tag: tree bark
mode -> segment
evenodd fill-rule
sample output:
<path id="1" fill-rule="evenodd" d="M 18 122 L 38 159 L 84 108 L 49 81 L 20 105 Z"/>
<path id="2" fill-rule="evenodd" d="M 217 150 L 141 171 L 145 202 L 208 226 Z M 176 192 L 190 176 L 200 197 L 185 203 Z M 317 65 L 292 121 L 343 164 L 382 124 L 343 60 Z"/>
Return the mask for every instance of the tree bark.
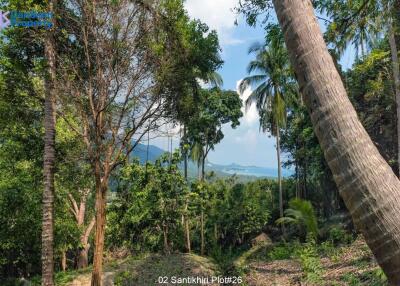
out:
<path id="1" fill-rule="evenodd" d="M 95 245 L 93 267 L 92 275 L 91 286 L 101 286 L 102 284 L 101 276 L 102 272 L 103 260 L 104 240 L 106 219 L 106 197 L 108 185 L 108 180 L 107 176 L 101 176 L 100 169 L 100 162 L 96 162 L 95 170 L 96 184 L 96 200 L 95 204 L 96 212 L 95 235 Z"/>
<path id="2" fill-rule="evenodd" d="M 43 215 L 42 226 L 42 253 L 41 257 L 42 263 L 42 286 L 54 286 L 54 251 L 53 247 L 54 241 L 54 195 L 55 191 L 54 186 L 55 149 L 55 144 L 56 104 L 56 90 L 55 86 L 56 78 L 56 73 L 55 44 L 53 35 L 53 31 L 48 31 L 45 40 L 45 55 L 48 65 L 48 76 L 45 80 L 45 87 L 46 91 L 45 102 L 45 113 L 44 126 L 45 130 L 44 141 L 44 165 L 43 169 L 44 177 L 44 186 L 42 202 L 42 211 Z M 49 11 L 53 13 L 57 1 L 53 0 L 49 2 Z"/>
<path id="3" fill-rule="evenodd" d="M 311 0 L 273 0 L 276 12 L 285 37 L 285 40 L 304 100 L 310 114 L 314 129 L 341 195 L 352 216 L 354 223 L 358 230 L 362 232 L 368 244 L 386 275 L 391 285 L 400 285 L 400 182 L 390 167 L 382 157 L 361 124 L 354 109 L 349 100 L 346 91 L 327 48 L 313 11 Z"/>
<path id="4" fill-rule="evenodd" d="M 201 208 L 201 255 L 203 256 L 205 253 L 205 245 L 204 228 L 204 217 L 203 202 Z"/>
<path id="5" fill-rule="evenodd" d="M 187 197 L 185 204 L 185 213 L 183 217 L 184 233 L 186 250 L 189 254 L 191 251 L 190 230 L 188 212 L 188 206 L 189 202 Z M 186 147 L 186 142 L 187 130 L 185 124 L 184 127 L 183 132 L 184 144 L 185 144 L 183 148 L 184 164 L 184 177 L 187 184 L 189 183 L 188 180 L 188 151 Z"/>
<path id="6" fill-rule="evenodd" d="M 398 51 L 395 38 L 394 24 L 390 24 L 389 31 L 389 41 L 391 53 L 393 69 L 393 75 L 395 87 L 396 108 L 397 118 L 397 154 L 398 170 L 398 174 L 400 177 L 400 77 L 399 64 Z"/>
<path id="7" fill-rule="evenodd" d="M 282 182 L 281 167 L 280 148 L 280 129 L 277 125 L 276 136 L 276 148 L 277 152 L 278 170 L 278 177 L 279 197 L 279 207 L 280 217 L 281 219 L 284 215 L 283 204 L 283 197 Z M 285 235 L 285 228 L 284 224 L 281 224 L 281 229 L 283 234 Z"/>
<path id="8" fill-rule="evenodd" d="M 201 167 L 202 165 L 201 170 L 201 181 L 204 181 L 205 177 L 205 163 L 206 155 L 204 155 L 202 156 L 202 160 Z"/>
<path id="9" fill-rule="evenodd" d="M 278 163 L 278 177 L 279 195 L 279 207 L 280 215 L 281 219 L 284 215 L 283 208 L 283 197 L 282 184 L 281 167 L 280 148 L 280 132 L 279 127 L 277 127 L 276 140 L 277 159 Z"/>
<path id="10" fill-rule="evenodd" d="M 186 182 L 188 182 L 188 152 L 186 146 L 186 142 L 187 130 L 185 124 L 184 127 L 183 132 L 184 144 L 183 148 L 184 164 L 184 177 Z"/>
<path id="11" fill-rule="evenodd" d="M 165 224 L 163 227 L 163 231 L 164 245 L 164 252 L 165 254 L 169 254 L 170 253 L 169 251 L 168 234 L 168 228 Z"/>
<path id="12" fill-rule="evenodd" d="M 88 266 L 88 252 L 90 248 L 90 244 L 88 242 L 89 237 L 95 224 L 95 217 L 93 217 L 91 221 L 87 227 L 85 231 L 80 238 L 80 241 L 82 245 L 82 249 L 79 250 L 79 253 L 77 263 L 77 267 L 78 269 L 85 268 Z"/>
<path id="13" fill-rule="evenodd" d="M 61 264 L 61 268 L 63 272 L 65 272 L 67 268 L 67 260 L 66 251 L 64 250 L 62 251 Z"/>
<path id="14" fill-rule="evenodd" d="M 185 206 L 184 222 L 184 226 L 185 232 L 184 230 L 185 236 L 185 242 L 186 250 L 189 254 L 191 251 L 191 247 L 190 234 L 190 230 L 188 213 L 188 199 L 186 199 Z"/>

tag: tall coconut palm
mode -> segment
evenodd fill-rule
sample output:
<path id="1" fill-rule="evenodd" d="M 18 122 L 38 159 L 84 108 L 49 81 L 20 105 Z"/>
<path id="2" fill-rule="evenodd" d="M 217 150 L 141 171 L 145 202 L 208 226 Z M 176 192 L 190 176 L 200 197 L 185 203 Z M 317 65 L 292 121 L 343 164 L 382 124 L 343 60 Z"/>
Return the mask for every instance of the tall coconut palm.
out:
<path id="1" fill-rule="evenodd" d="M 266 44 L 264 45 L 256 43 L 249 49 L 249 53 L 255 53 L 256 57 L 249 64 L 247 70 L 250 75 L 242 80 L 239 87 L 239 92 L 243 94 L 246 89 L 250 87 L 256 87 L 246 100 L 246 109 L 255 103 L 260 116 L 260 127 L 264 132 L 269 131 L 276 139 L 276 145 L 278 168 L 279 202 L 280 217 L 284 216 L 283 207 L 283 196 L 282 185 L 280 143 L 280 131 L 286 124 L 286 107 L 285 98 L 291 96 L 295 89 L 287 53 L 279 26 L 271 24 L 268 28 L 268 34 Z"/>
<path id="2" fill-rule="evenodd" d="M 272 0 L 285 37 L 285 41 L 290 55 L 290 59 L 294 69 L 317 136 L 340 193 L 352 216 L 355 226 L 364 236 L 375 257 L 388 278 L 390 285 L 400 285 L 400 182 L 371 140 L 358 118 L 356 113 L 349 99 L 341 78 L 327 49 L 310 0 Z"/>

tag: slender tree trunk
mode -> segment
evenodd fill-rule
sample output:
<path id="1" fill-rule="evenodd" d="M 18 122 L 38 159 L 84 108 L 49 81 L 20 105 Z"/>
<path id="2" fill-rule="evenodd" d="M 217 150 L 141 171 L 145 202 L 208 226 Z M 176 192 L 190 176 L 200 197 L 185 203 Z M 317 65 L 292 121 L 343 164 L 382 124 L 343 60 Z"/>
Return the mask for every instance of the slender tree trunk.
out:
<path id="1" fill-rule="evenodd" d="M 102 272 L 103 260 L 104 240 L 106 219 L 106 197 L 108 185 L 108 179 L 101 175 L 100 166 L 100 162 L 96 162 L 95 170 L 96 184 L 96 200 L 95 204 L 96 212 L 95 235 L 95 245 L 93 267 L 92 275 L 91 286 L 101 286 L 102 284 L 101 276 Z"/>
<path id="2" fill-rule="evenodd" d="M 202 156 L 201 173 L 201 181 L 204 181 L 205 177 L 205 162 L 206 156 L 204 156 L 206 155 Z"/>
<path id="3" fill-rule="evenodd" d="M 67 260 L 66 251 L 64 250 L 62 251 L 61 264 L 61 268 L 63 272 L 65 272 L 67 268 Z"/>
<path id="4" fill-rule="evenodd" d="M 279 197 L 279 209 L 281 219 L 284 215 L 283 204 L 283 199 L 282 180 L 281 167 L 280 148 L 280 129 L 277 125 L 276 142 L 277 157 L 278 165 L 278 177 Z M 285 235 L 285 228 L 284 224 L 281 224 L 281 229 L 283 234 Z"/>
<path id="5" fill-rule="evenodd" d="M 357 115 L 348 97 L 344 86 L 325 45 L 321 31 L 313 12 L 311 0 L 273 0 L 276 12 L 285 37 L 286 43 L 289 53 L 305 103 L 310 113 L 314 129 L 341 195 L 352 216 L 355 225 L 362 233 L 380 265 L 384 271 L 391 285 L 400 285 L 400 182 L 390 167 L 379 153 L 358 119 Z"/>
<path id="6" fill-rule="evenodd" d="M 205 253 L 205 245 L 204 228 L 204 215 L 203 204 L 202 202 L 201 209 L 201 255 L 203 256 Z"/>
<path id="7" fill-rule="evenodd" d="M 279 127 L 277 127 L 276 142 L 277 157 L 278 165 L 278 177 L 279 195 L 279 205 L 280 217 L 282 217 L 284 216 L 283 207 L 283 197 L 282 184 L 281 167 L 280 148 L 280 132 Z"/>
<path id="8" fill-rule="evenodd" d="M 183 216 L 184 220 L 183 221 L 184 229 L 185 241 L 186 251 L 190 253 L 191 251 L 190 230 L 188 212 L 188 206 L 189 202 L 186 198 L 185 205 L 185 215 Z M 184 159 L 184 177 L 186 182 L 188 183 L 188 152 L 186 147 L 185 145 L 184 147 L 184 155 L 183 153 Z M 183 136 L 184 140 L 184 144 L 186 145 L 186 140 L 187 130 L 185 124 L 184 127 L 184 131 L 183 129 L 184 134 Z"/>
<path id="9" fill-rule="evenodd" d="M 184 145 L 183 150 L 184 150 L 183 154 L 184 158 L 184 177 L 186 182 L 188 182 L 188 152 L 186 146 L 186 140 L 187 132 L 186 127 L 184 124 L 183 135 L 184 141 Z"/>
<path id="10" fill-rule="evenodd" d="M 187 252 L 191 253 L 191 248 L 190 231 L 189 220 L 187 215 L 186 213 L 185 220 L 185 234 L 186 248 Z M 188 202 L 186 202 L 185 208 L 186 212 L 188 207 Z"/>
<path id="11" fill-rule="evenodd" d="M 400 77 L 399 64 L 398 51 L 395 39 L 395 34 L 393 24 L 391 24 L 389 28 L 389 41 L 391 52 L 392 61 L 393 69 L 393 75 L 395 86 L 396 109 L 397 117 L 397 151 L 398 171 L 398 175 L 400 175 Z"/>
<path id="12" fill-rule="evenodd" d="M 296 158 L 295 161 L 295 186 L 296 198 L 300 199 L 299 188 L 299 184 L 298 167 L 298 163 Z"/>
<path id="13" fill-rule="evenodd" d="M 43 214 L 42 227 L 42 286 L 54 286 L 54 251 L 53 247 L 54 241 L 54 180 L 55 154 L 55 140 L 56 108 L 56 91 L 55 84 L 56 80 L 55 45 L 53 31 L 48 31 L 45 40 L 45 55 L 48 65 L 48 77 L 45 81 L 46 94 L 45 99 L 45 113 L 44 126 L 45 130 L 44 141 L 45 145 L 44 152 L 44 188 L 42 202 L 42 210 Z M 49 1 L 49 11 L 54 12 L 56 0 Z"/>
<path id="14" fill-rule="evenodd" d="M 205 253 L 205 242 L 204 223 L 204 189 L 203 192 L 202 196 L 201 213 L 201 255 L 204 255 Z M 201 170 L 201 181 L 204 182 L 205 176 L 205 161 L 206 155 L 202 155 Z"/>
<path id="15" fill-rule="evenodd" d="M 168 237 L 168 228 L 165 224 L 163 227 L 163 231 L 164 245 L 164 252 L 165 254 L 169 254 L 169 250 Z"/>
<path id="16" fill-rule="evenodd" d="M 80 240 L 82 247 L 79 252 L 77 263 L 77 267 L 78 269 L 85 268 L 88 266 L 88 252 L 90 248 L 90 244 L 88 242 L 89 237 L 95 224 L 95 219 L 93 216 L 93 218 L 80 238 Z"/>

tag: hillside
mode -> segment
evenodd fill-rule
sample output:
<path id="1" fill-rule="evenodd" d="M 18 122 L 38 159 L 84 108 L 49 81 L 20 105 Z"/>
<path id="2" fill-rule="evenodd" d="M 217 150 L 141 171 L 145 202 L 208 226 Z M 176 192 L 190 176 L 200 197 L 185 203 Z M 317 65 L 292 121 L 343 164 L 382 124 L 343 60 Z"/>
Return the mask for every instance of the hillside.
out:
<path id="1" fill-rule="evenodd" d="M 116 260 L 107 264 L 103 275 L 103 286 L 118 285 L 122 286 L 126 285 L 145 286 L 162 284 L 165 285 L 171 285 L 179 283 L 178 278 L 199 277 L 205 278 L 218 275 L 217 268 L 211 261 L 206 258 L 191 254 L 175 254 L 166 256 L 162 256 L 157 254 L 153 254 L 138 258 L 133 257 L 122 260 Z M 90 286 L 90 271 L 86 273 L 75 275 L 73 274 L 69 275 L 67 274 L 63 277 L 59 277 L 57 285 L 76 286 Z M 182 285 L 200 285 L 197 283 L 185 283 Z M 220 285 L 216 283 L 210 283 L 209 286 Z"/>
<path id="2" fill-rule="evenodd" d="M 238 180 L 244 182 L 256 179 L 257 177 L 262 178 L 262 177 L 275 178 L 277 177 L 277 169 L 273 168 L 253 166 L 244 166 L 233 163 L 229 165 L 225 165 L 215 164 L 209 161 L 207 161 L 205 168 L 207 172 L 213 171 L 217 176 L 222 177 L 226 177 L 231 176 L 235 174 L 238 176 Z M 147 155 L 147 145 L 143 144 L 138 144 L 133 153 L 132 156 L 138 158 L 141 164 L 145 163 L 147 157 L 150 162 L 154 162 L 158 158 L 166 151 L 158 147 L 153 145 L 149 145 L 148 150 L 148 158 Z M 197 165 L 193 162 L 189 160 L 188 167 L 188 173 L 189 177 L 194 178 L 198 177 L 198 172 Z M 282 175 L 287 178 L 293 174 L 292 170 L 282 169 Z M 180 166 L 181 169 L 183 169 L 183 162 Z"/>

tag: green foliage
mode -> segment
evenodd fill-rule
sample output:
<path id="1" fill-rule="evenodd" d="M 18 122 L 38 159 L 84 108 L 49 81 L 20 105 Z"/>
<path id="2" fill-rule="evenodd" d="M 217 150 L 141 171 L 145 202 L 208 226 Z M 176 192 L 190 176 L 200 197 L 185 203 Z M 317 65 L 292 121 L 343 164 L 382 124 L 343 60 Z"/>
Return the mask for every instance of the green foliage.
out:
<path id="1" fill-rule="evenodd" d="M 330 228 L 328 232 L 328 240 L 335 244 L 349 244 L 354 241 L 352 234 L 349 233 L 340 226 L 335 225 L 331 227 Z"/>
<path id="2" fill-rule="evenodd" d="M 268 259 L 273 260 L 281 260 L 293 258 L 300 248 L 301 246 L 299 242 L 297 241 L 293 241 L 289 243 L 285 243 L 281 245 L 278 245 L 273 248 L 267 253 Z"/>
<path id="3" fill-rule="evenodd" d="M 393 87 L 392 66 L 391 60 L 387 45 L 383 42 L 380 47 L 374 50 L 367 56 L 355 64 L 353 69 L 347 72 L 345 76 L 348 93 L 363 125 L 374 142 L 382 155 L 391 166 L 395 169 L 397 160 L 397 138 L 395 134 L 396 126 L 396 107 L 394 91 Z"/>
<path id="4" fill-rule="evenodd" d="M 276 220 L 276 224 L 293 224 L 298 226 L 301 228 L 305 226 L 306 234 L 316 238 L 318 234 L 318 230 L 317 219 L 315 214 L 314 209 L 309 201 L 298 199 L 292 199 L 289 203 L 289 208 L 285 210 L 285 216 Z"/>
<path id="5" fill-rule="evenodd" d="M 172 154 L 167 153 L 153 164 L 148 162 L 146 166 L 142 166 L 136 161 L 131 164 L 120 171 L 120 180 L 118 184 L 117 196 L 109 207 L 109 214 L 108 219 L 110 223 L 107 232 L 107 245 L 115 247 L 127 246 L 131 249 L 152 250 L 162 250 L 162 228 L 168 228 L 169 235 L 169 239 L 176 247 L 182 245 L 182 238 L 178 235 L 181 233 L 179 221 L 183 212 L 183 207 L 184 201 L 187 195 L 187 187 L 184 179 L 178 169 L 178 164 L 180 161 L 180 154 L 176 152 Z"/>
<path id="6" fill-rule="evenodd" d="M 309 239 L 307 243 L 303 247 L 298 250 L 297 255 L 300 260 L 301 265 L 303 270 L 305 274 L 305 278 L 306 282 L 312 283 L 316 283 L 318 285 L 323 285 L 322 274 L 323 270 L 317 250 L 315 240 Z"/>

